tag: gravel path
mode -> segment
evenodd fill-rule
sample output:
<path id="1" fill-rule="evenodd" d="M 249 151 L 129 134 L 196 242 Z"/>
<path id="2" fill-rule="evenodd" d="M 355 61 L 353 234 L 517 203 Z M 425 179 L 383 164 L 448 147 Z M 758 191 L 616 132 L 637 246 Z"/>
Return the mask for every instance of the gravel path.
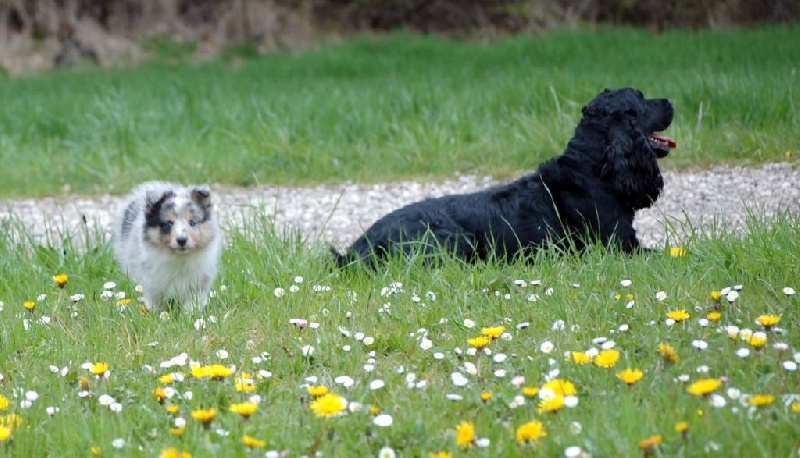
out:
<path id="1" fill-rule="evenodd" d="M 273 217 L 277 228 L 299 230 L 310 242 L 321 241 L 341 246 L 350 242 L 381 215 L 408 203 L 432 196 L 473 191 L 497 183 L 489 177 L 463 176 L 442 183 L 424 184 L 409 182 L 369 185 L 352 184 L 291 188 L 268 186 L 248 188 L 214 187 L 223 224 L 242 224 L 257 210 Z M 662 247 L 666 240 L 678 245 L 688 232 L 687 221 L 696 228 L 724 227 L 733 232 L 745 231 L 748 211 L 760 217 L 769 218 L 785 211 L 800 213 L 800 164 L 778 163 L 755 168 L 735 167 L 721 167 L 700 171 L 665 171 L 665 190 L 654 207 L 640 212 L 636 219 L 637 232 L 645 245 Z M 120 197 L 105 196 L 66 196 L 36 199 L 0 200 L 0 222 L 12 215 L 20 218 L 40 241 L 61 234 L 81 234 L 84 223 L 91 230 L 108 231 Z"/>

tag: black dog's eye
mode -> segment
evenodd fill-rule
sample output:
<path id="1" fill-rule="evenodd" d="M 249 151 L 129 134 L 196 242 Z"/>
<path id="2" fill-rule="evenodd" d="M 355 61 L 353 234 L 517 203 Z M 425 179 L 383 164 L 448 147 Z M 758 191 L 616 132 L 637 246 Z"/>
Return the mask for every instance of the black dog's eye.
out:
<path id="1" fill-rule="evenodd" d="M 171 230 L 173 226 L 173 222 L 169 221 L 167 221 L 161 223 L 161 229 L 165 231 L 167 231 Z"/>
<path id="2" fill-rule="evenodd" d="M 191 227 L 195 227 L 197 224 L 195 220 L 192 219 L 188 221 L 189 226 Z"/>

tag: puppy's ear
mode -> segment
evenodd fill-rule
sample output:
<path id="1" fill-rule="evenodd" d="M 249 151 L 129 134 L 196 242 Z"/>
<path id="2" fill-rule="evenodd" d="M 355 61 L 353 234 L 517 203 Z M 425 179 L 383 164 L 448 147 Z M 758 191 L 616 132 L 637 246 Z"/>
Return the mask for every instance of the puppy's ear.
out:
<path id="1" fill-rule="evenodd" d="M 636 124 L 622 116 L 621 121 L 615 123 L 609 131 L 609 141 L 606 147 L 602 176 L 609 181 L 616 195 L 627 205 L 636 210 L 649 207 L 657 198 L 663 188 L 663 181 L 655 154 L 650 147 L 646 136 L 636 128 Z"/>
<path id="2" fill-rule="evenodd" d="M 175 196 L 174 190 L 156 189 L 151 189 L 146 192 L 145 199 L 146 209 L 147 213 L 151 213 L 167 199 Z"/>
<path id="3" fill-rule="evenodd" d="M 192 187 L 190 191 L 190 195 L 193 201 L 194 201 L 203 208 L 207 209 L 211 207 L 211 188 L 206 184 L 205 184 Z"/>

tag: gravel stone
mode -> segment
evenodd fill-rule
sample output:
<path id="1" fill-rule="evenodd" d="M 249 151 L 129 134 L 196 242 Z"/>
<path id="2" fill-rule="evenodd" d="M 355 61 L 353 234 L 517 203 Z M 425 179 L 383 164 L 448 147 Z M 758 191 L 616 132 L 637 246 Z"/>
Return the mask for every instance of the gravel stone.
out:
<path id="1" fill-rule="evenodd" d="M 304 187 L 263 186 L 242 188 L 212 185 L 222 226 L 250 227 L 255 215 L 269 217 L 279 234 L 298 231 L 308 243 L 328 243 L 341 248 L 351 242 L 378 218 L 390 211 L 423 198 L 474 191 L 497 184 L 493 178 L 469 175 L 434 183 L 400 182 L 367 185 L 351 183 Z M 655 206 L 638 213 L 635 222 L 639 237 L 645 246 L 662 247 L 666 244 L 681 245 L 693 232 L 712 236 L 721 232 L 739 234 L 745 231 L 749 215 L 768 220 L 785 212 L 800 213 L 800 162 L 768 164 L 760 167 L 720 166 L 705 170 L 664 171 L 665 189 Z M 105 195 L 95 196 L 66 195 L 66 196 L 12 200 L 0 200 L 0 223 L 10 218 L 19 219 L 38 242 L 58 241 L 64 236 L 83 236 L 85 228 L 92 234 L 99 231 L 109 235 L 111 222 L 122 197 Z"/>

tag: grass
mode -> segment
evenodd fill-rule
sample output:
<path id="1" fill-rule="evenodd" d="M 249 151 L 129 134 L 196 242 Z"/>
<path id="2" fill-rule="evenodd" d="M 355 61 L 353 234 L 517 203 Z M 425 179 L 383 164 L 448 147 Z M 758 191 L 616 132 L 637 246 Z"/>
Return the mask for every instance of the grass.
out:
<path id="1" fill-rule="evenodd" d="M 684 256 L 672 257 L 668 251 L 646 257 L 628 257 L 594 249 L 579 257 L 543 252 L 529 263 L 464 265 L 447 259 L 439 269 L 425 269 L 418 260 L 393 260 L 381 272 L 331 269 L 321 247 L 308 248 L 293 236 L 275 237 L 269 218 L 260 214 L 241 228 L 229 228 L 229 242 L 215 296 L 205 313 L 143 314 L 134 299 L 139 295 L 119 269 L 100 235 L 87 235 L 92 250 L 78 250 L 70 240 L 53 242 L 62 249 L 34 244 L 22 225 L 8 224 L 0 233 L 5 262 L 0 267 L 0 362 L 0 395 L 9 401 L 0 415 L 15 414 L 22 418 L 0 448 L 12 456 L 41 456 L 43 449 L 57 456 L 85 456 L 93 451 L 116 456 L 156 456 L 171 447 L 198 456 L 263 456 L 264 450 L 289 451 L 291 455 L 374 456 L 385 446 L 401 456 L 427 456 L 429 452 L 449 451 L 461 456 L 454 431 L 462 421 L 474 424 L 477 442 L 463 456 L 521 456 L 529 449 L 515 442 L 515 430 L 528 421 L 540 421 L 547 435 L 539 439 L 535 454 L 562 457 L 567 447 L 577 447 L 593 456 L 793 456 L 798 448 L 800 403 L 795 363 L 800 361 L 798 297 L 784 294 L 783 287 L 799 288 L 800 219 L 792 214 L 768 223 L 751 221 L 752 232 L 741 239 L 696 234 Z M 579 405 L 552 413 L 538 411 L 539 396 L 525 397 L 523 388 L 543 388 L 549 376 L 572 382 Z M 309 385 L 323 385 L 362 409 L 342 416 L 318 419 L 310 407 Z M 766 332 L 767 344 L 759 350 L 740 335 L 729 338 L 725 327 L 764 331 L 755 321 L 762 313 L 782 316 L 777 328 Z M 612 346 L 620 356 L 613 368 L 576 364 L 571 353 Z M 189 364 L 234 366 L 231 375 L 215 380 L 193 378 Z M 488 350 L 470 350 L 469 340 L 491 326 L 505 326 L 505 336 L 489 343 Z M 687 393 L 689 384 L 704 378 L 725 380 L 710 398 Z M 259 406 L 248 422 L 228 410 L 231 404 L 244 402 L 257 394 Z M 734 301 L 712 299 L 710 292 L 739 284 L 742 288 Z M 643 378 L 629 387 L 615 376 L 626 367 L 643 371 Z M 190 415 L 199 408 L 218 410 L 208 430 Z M 109 364 L 108 377 L 97 377 L 81 365 L 86 362 Z M 656 351 L 661 342 L 674 346 L 679 359 L 672 364 Z M 640 450 L 639 441 L 660 434 L 662 445 L 646 454 Z M 775 396 L 771 404 L 757 408 L 746 403 L 755 393 Z M 691 317 L 669 326 L 666 312 L 684 309 Z M 236 391 L 237 380 L 247 373 L 253 380 L 253 392 Z M 265 449 L 249 450 L 242 442 L 245 435 L 266 441 Z M 376 412 L 391 415 L 391 427 L 373 424 Z M 172 433 L 177 417 L 186 423 L 181 438 Z M 53 282 L 57 273 L 69 276 L 64 290 Z M 184 378 L 171 384 L 159 377 L 177 372 Z M 700 322 L 715 309 L 721 312 L 720 321 Z M 100 404 L 110 394 L 121 412 Z M 159 403 L 154 393 L 159 387 L 172 396 Z M 673 428 L 681 421 L 689 425 L 685 437 Z M 455 386 L 453 374 L 460 373 L 467 385 Z M 291 319 L 307 319 L 307 327 L 289 324 Z M 118 293 L 133 301 L 120 308 Z M 22 307 L 25 300 L 36 303 L 32 312 Z M 243 235 L 249 230 L 262 235 L 255 239 Z M 183 365 L 169 365 L 185 353 Z M 385 386 L 370 388 L 379 379 Z"/>
<path id="2" fill-rule="evenodd" d="M 314 51 L 249 58 L 245 51 L 218 62 L 192 63 L 179 58 L 189 47 L 169 47 L 169 55 L 144 68 L 110 71 L 60 72 L 15 80 L 0 76 L 0 159 L 3 163 L 0 198 L 68 193 L 120 193 L 147 179 L 251 185 L 258 183 L 298 184 L 352 180 L 357 182 L 450 177 L 459 172 L 510 176 L 531 170 L 542 160 L 561 153 L 577 122 L 583 105 L 605 87 L 635 86 L 651 96 L 668 96 L 676 102 L 677 118 L 668 133 L 680 143 L 679 149 L 663 163 L 667 167 L 705 166 L 722 163 L 753 164 L 783 160 L 786 151 L 799 151 L 797 106 L 800 27 L 769 28 L 741 31 L 672 32 L 656 35 L 639 31 L 603 29 L 516 37 L 489 44 L 460 42 L 403 34 L 326 44 Z"/>

